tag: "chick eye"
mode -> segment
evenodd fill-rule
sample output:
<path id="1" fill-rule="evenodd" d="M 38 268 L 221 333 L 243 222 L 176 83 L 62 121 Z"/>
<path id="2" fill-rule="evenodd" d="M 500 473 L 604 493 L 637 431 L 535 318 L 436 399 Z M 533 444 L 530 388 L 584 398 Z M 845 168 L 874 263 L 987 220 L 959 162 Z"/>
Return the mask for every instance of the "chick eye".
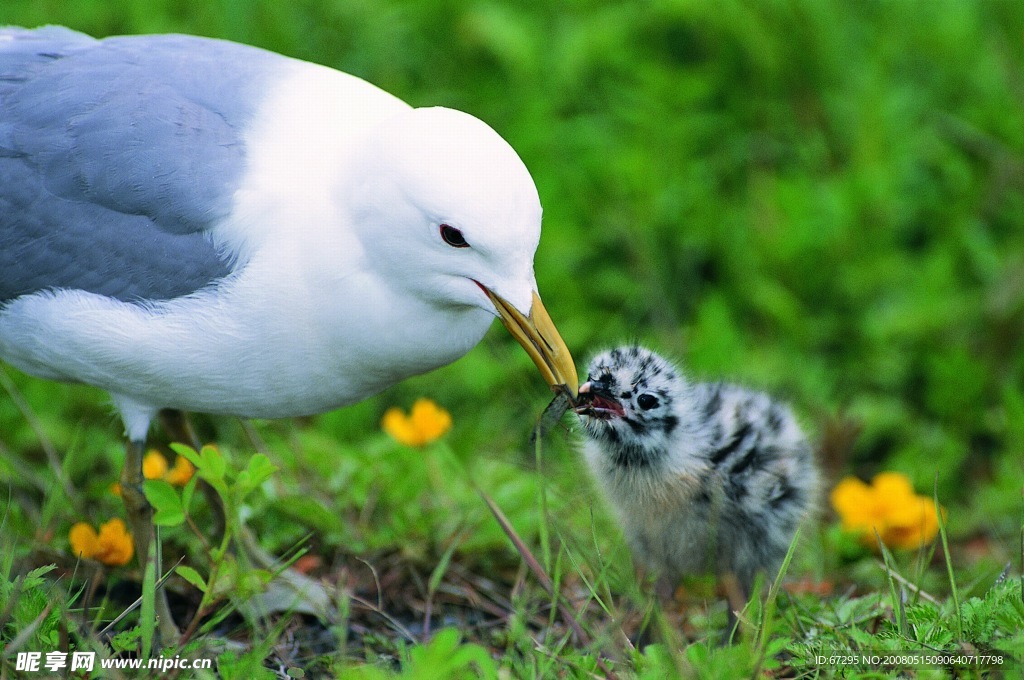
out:
<path id="1" fill-rule="evenodd" d="M 461 248 L 469 247 L 468 243 L 465 239 L 461 231 L 447 224 L 440 224 L 440 234 L 445 243 L 452 247 Z"/>
<path id="2" fill-rule="evenodd" d="M 641 409 L 648 410 L 658 406 L 659 402 L 657 398 L 650 394 L 641 394 L 637 399 L 637 404 Z"/>

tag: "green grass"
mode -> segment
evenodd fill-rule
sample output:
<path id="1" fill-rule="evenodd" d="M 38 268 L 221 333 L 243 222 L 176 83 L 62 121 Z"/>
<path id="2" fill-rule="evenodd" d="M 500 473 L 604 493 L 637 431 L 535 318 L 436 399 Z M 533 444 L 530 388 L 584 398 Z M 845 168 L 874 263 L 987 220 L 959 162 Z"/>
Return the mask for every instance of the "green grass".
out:
<path id="1" fill-rule="evenodd" d="M 183 609 L 208 608 L 181 655 L 214 657 L 221 677 L 256 677 L 298 669 L 311 676 L 508 677 L 604 675 L 597 662 L 624 677 L 775 675 L 885 677 L 892 669 L 807 663 L 821 650 L 997 652 L 1024 659 L 1021 583 L 1024 507 L 1024 8 L 1018 3 L 764 1 L 609 3 L 394 2 L 222 2 L 5 0 L 0 24 L 62 23 L 95 34 L 180 31 L 240 40 L 356 73 L 415 104 L 452 105 L 484 118 L 512 143 L 533 172 L 546 211 L 536 265 L 541 294 L 579 364 L 600 348 L 635 338 L 680 359 L 699 378 L 725 377 L 762 387 L 790 400 L 818 441 L 829 478 L 901 470 L 950 512 L 942 538 L 933 549 L 878 558 L 841 533 L 826 511 L 820 530 L 806 531 L 787 573 L 793 587 L 743 615 L 747 632 L 733 647 L 718 646 L 726 615 L 708 583 L 690 583 L 682 607 L 651 616 L 667 643 L 635 652 L 622 640 L 651 610 L 613 522 L 586 477 L 569 435 L 556 429 L 538 458 L 527 436 L 549 397 L 526 356 L 498 327 L 464 360 L 358 405 L 308 420 L 255 423 L 199 418 L 199 432 L 228 458 L 227 485 L 261 452 L 279 470 L 240 496 L 234 508 L 268 553 L 301 557 L 310 574 L 327 581 L 336 616 L 325 624 L 293 611 L 259 617 L 246 606 L 271 573 L 210 549 L 210 516 L 199 494 L 187 505 L 194 525 L 169 523 L 163 530 L 166 569 L 183 554 L 192 579 L 174 575 L 168 584 Z M 33 380 L 6 367 L 0 397 L 0 645 L 7 651 L 75 648 L 112 652 L 141 645 L 137 610 L 117 624 L 113 641 L 97 633 L 141 595 L 142 576 L 133 566 L 101 571 L 71 558 L 65 536 L 72 523 L 124 515 L 110 488 L 123 460 L 119 426 L 102 392 Z M 378 420 L 388 405 L 409 406 L 418 395 L 433 398 L 454 414 L 454 431 L 424 451 L 402 448 L 378 431 Z M 478 493 L 492 498 L 560 593 L 557 601 L 543 589 Z M 948 677 L 949 669 L 913 671 L 916 677 Z M 582 637 L 566 622 L 565 608 L 575 611 Z"/>

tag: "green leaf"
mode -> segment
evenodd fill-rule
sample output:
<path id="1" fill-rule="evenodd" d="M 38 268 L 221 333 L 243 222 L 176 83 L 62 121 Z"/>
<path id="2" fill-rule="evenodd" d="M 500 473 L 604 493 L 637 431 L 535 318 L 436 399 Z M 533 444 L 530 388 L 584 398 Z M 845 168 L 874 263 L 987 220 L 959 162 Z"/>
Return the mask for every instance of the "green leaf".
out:
<path id="1" fill-rule="evenodd" d="M 181 499 L 181 503 L 184 511 L 187 513 L 189 510 L 193 496 L 199 480 L 198 476 L 193 476 L 182 489 Z"/>
<path id="2" fill-rule="evenodd" d="M 195 467 L 199 468 L 203 463 L 203 462 L 199 454 L 191 447 L 181 443 L 175 442 L 170 442 L 169 447 L 176 453 L 183 456 L 191 462 Z"/>
<path id="3" fill-rule="evenodd" d="M 269 478 L 278 470 L 264 454 L 257 453 L 249 461 L 247 468 L 238 475 L 237 481 L 237 485 L 242 495 L 247 494 L 258 487 Z"/>
<path id="4" fill-rule="evenodd" d="M 215 571 L 215 576 L 211 588 L 211 595 L 217 599 L 234 594 L 238 586 L 239 580 L 239 568 L 233 557 L 226 554 Z"/>
<path id="5" fill-rule="evenodd" d="M 176 526 L 182 524 L 185 519 L 184 508 L 180 498 L 174 488 L 167 482 L 163 480 L 146 480 L 143 484 L 143 489 L 147 499 L 154 509 L 153 523 L 162 526 Z"/>
<path id="6" fill-rule="evenodd" d="M 183 578 L 202 592 L 207 592 L 207 585 L 205 580 L 196 569 L 185 565 L 181 565 L 176 568 L 176 572 Z"/>
<path id="7" fill-rule="evenodd" d="M 223 456 L 215 446 L 208 445 L 203 447 L 200 453 L 201 459 L 201 464 L 197 466 L 201 471 L 205 473 L 205 478 L 212 483 L 215 481 L 223 481 L 226 471 L 226 462 Z"/>
<path id="8" fill-rule="evenodd" d="M 223 455 L 213 446 L 204 446 L 199 454 L 190 447 L 177 443 L 171 443 L 170 446 L 178 455 L 182 455 L 196 467 L 197 476 L 205 480 L 218 491 L 222 498 L 227 498 L 227 487 L 225 476 L 227 466 Z M 190 505 L 195 486 L 188 492 L 187 499 L 182 505 L 186 508 Z"/>
<path id="9" fill-rule="evenodd" d="M 56 569 L 56 565 L 50 564 L 33 569 L 26 574 L 25 579 L 25 586 L 31 588 L 44 583 L 43 576 Z"/>
<path id="10" fill-rule="evenodd" d="M 142 632 L 139 627 L 134 627 L 114 635 L 110 640 L 110 647 L 115 653 L 119 653 L 127 651 L 135 651 L 138 649 L 139 641 Z"/>

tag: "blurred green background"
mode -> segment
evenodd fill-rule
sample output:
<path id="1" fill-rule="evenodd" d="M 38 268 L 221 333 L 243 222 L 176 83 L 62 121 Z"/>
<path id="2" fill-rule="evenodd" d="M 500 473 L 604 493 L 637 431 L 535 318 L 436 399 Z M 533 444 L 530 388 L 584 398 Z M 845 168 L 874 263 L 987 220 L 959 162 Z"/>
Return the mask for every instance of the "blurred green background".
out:
<path id="1" fill-rule="evenodd" d="M 898 469 L 910 474 L 919 490 L 930 490 L 937 475 L 942 502 L 964 505 L 953 525 L 1010 536 L 1019 529 L 1024 446 L 1024 2 L 653 1 L 649 2 L 346 1 L 3 0 L 0 22 L 30 26 L 56 22 L 96 35 L 182 31 L 245 42 L 354 73 L 417 105 L 445 105 L 469 111 L 491 124 L 515 147 L 535 176 L 546 212 L 536 267 L 541 294 L 582 369 L 592 352 L 631 338 L 681 358 L 696 377 L 745 381 L 788 398 L 821 444 L 830 474 Z M 524 353 L 497 327 L 479 348 L 451 367 L 406 383 L 369 402 L 280 430 L 282 438 L 304 436 L 345 443 L 375 430 L 384 407 L 427 394 L 450 410 L 456 422 L 450 445 L 459 458 L 524 456 L 526 435 L 549 396 Z M 9 371 L 51 439 L 72 450 L 104 449 L 116 471 L 118 427 L 98 391 L 27 379 Z M 13 451 L 38 452 L 37 438 L 12 399 L 0 397 L 0 442 Z M 238 424 L 203 420 L 206 436 L 239 440 Z M 3 462 L 8 478 L 20 472 Z"/>

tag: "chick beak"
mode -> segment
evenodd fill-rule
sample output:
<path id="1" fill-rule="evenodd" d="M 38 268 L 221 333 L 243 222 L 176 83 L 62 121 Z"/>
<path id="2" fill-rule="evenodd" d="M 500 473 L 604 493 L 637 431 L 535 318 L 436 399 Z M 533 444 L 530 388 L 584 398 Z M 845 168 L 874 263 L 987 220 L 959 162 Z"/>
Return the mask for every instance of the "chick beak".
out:
<path id="1" fill-rule="evenodd" d="M 536 291 L 532 295 L 532 301 L 529 316 L 525 316 L 509 302 L 485 286 L 479 284 L 494 305 L 504 326 L 522 346 L 533 361 L 550 387 L 557 392 L 568 390 L 573 398 L 577 395 L 578 378 L 574 362 L 568 349 L 557 330 Z"/>
<path id="2" fill-rule="evenodd" d="M 589 380 L 579 387 L 578 396 L 574 409 L 577 414 L 590 416 L 603 420 L 607 420 L 613 417 L 620 417 L 624 415 L 624 409 L 621 403 L 615 397 L 610 390 L 610 385 L 599 380 Z"/>

